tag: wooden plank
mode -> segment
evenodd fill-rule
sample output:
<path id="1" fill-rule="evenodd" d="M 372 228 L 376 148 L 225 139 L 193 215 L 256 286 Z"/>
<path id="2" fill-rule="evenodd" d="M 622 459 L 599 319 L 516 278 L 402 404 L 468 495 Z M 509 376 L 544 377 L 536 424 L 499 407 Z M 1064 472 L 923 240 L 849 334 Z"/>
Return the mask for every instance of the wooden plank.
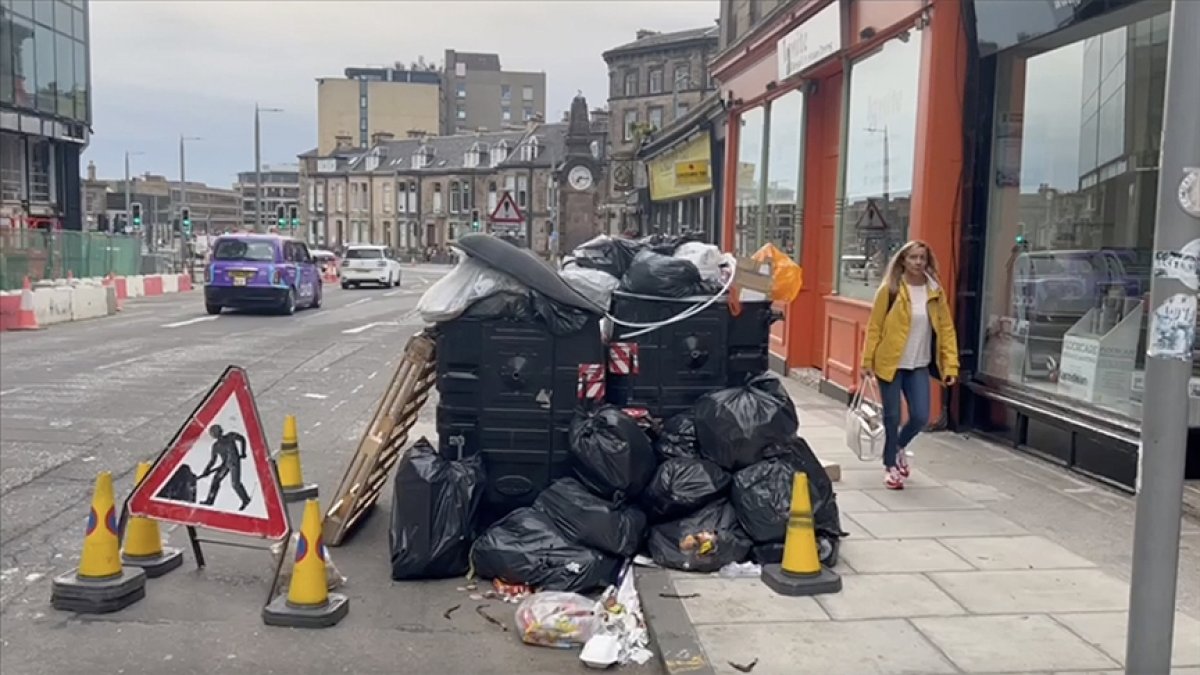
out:
<path id="1" fill-rule="evenodd" d="M 339 546 L 349 532 L 376 502 L 389 474 L 401 455 L 408 441 L 408 433 L 416 423 L 420 410 L 429 398 L 429 392 L 436 380 L 435 343 L 429 336 L 419 333 L 409 340 L 402 358 L 364 433 L 341 481 L 326 515 L 323 532 L 326 545 Z"/>

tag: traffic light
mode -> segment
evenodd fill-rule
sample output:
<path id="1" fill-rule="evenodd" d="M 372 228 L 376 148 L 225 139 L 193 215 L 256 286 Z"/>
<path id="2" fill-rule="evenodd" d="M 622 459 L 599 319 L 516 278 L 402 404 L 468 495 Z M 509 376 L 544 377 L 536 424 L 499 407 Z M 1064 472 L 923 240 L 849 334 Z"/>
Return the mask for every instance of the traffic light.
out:
<path id="1" fill-rule="evenodd" d="M 131 212 L 132 223 L 135 228 L 140 228 L 142 224 L 142 204 L 135 202 L 131 204 Z"/>
<path id="2" fill-rule="evenodd" d="M 277 207 L 277 225 L 281 227 L 285 226 L 285 208 L 282 204 Z"/>
<path id="3" fill-rule="evenodd" d="M 296 205 L 292 205 L 289 210 L 290 220 L 290 224 L 292 229 L 297 229 L 299 226 L 298 210 Z"/>
<path id="4" fill-rule="evenodd" d="M 472 210 L 471 214 L 472 218 L 472 231 L 480 231 L 480 225 L 479 210 Z"/>
<path id="5" fill-rule="evenodd" d="M 191 234 L 191 229 L 190 208 L 186 207 L 181 207 L 181 219 L 182 231 L 186 234 Z"/>

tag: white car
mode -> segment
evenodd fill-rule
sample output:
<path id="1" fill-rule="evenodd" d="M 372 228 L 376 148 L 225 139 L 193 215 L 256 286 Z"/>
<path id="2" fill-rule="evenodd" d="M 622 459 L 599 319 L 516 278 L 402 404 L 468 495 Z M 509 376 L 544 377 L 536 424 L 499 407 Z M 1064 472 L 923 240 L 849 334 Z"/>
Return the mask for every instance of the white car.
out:
<path id="1" fill-rule="evenodd" d="M 343 258 L 340 270 L 340 279 L 342 288 L 356 287 L 366 283 L 387 286 L 399 286 L 401 282 L 401 266 L 387 247 L 379 245 L 349 245 Z"/>

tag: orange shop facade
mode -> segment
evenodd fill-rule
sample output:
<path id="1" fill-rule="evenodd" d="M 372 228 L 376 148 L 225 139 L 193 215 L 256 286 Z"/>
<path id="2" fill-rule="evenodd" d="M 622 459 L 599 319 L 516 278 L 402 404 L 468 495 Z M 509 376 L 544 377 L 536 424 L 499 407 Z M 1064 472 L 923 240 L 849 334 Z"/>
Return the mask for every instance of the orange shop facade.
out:
<path id="1" fill-rule="evenodd" d="M 729 110 L 725 152 L 722 247 L 747 256 L 769 241 L 792 256 L 804 270 L 804 287 L 797 298 L 782 309 L 786 320 L 774 324 L 771 342 L 771 366 L 777 370 L 814 369 L 821 371 L 822 391 L 840 398 L 856 387 L 870 304 L 890 255 L 910 238 L 928 241 L 940 262 L 944 284 L 953 295 L 957 278 L 963 178 L 963 101 L 966 49 L 960 0 L 797 0 L 716 57 L 712 70 Z"/>

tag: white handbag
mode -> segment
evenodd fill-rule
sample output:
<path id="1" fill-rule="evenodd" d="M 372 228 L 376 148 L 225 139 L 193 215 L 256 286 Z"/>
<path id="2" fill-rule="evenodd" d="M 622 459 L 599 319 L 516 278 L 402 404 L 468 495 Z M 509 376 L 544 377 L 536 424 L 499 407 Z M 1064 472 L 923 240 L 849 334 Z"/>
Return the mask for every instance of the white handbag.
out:
<path id="1" fill-rule="evenodd" d="M 883 414 L 881 406 L 866 397 L 869 389 L 874 395 L 875 400 L 881 400 L 877 383 L 873 376 L 864 376 L 861 384 L 853 398 L 845 419 L 846 444 L 863 461 L 879 460 L 882 456 L 885 443 L 885 428 L 883 422 Z"/>

